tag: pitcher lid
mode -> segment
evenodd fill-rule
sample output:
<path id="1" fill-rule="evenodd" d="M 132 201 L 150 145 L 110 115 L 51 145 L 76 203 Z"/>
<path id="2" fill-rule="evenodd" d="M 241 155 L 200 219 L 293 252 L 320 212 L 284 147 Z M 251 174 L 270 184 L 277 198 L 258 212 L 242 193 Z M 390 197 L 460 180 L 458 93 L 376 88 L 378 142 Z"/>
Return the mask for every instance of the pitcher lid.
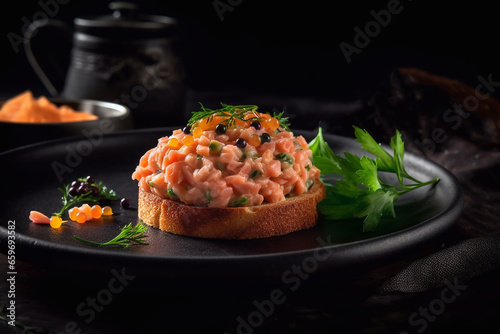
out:
<path id="1" fill-rule="evenodd" d="M 166 16 L 152 15 L 140 13 L 137 4 L 133 3 L 132 2 L 111 2 L 108 6 L 113 12 L 107 15 L 79 17 L 74 19 L 75 28 L 77 31 L 104 37 L 116 37 L 121 36 L 129 38 L 145 37 L 149 38 L 156 37 L 163 37 L 171 35 L 175 26 L 177 25 L 177 20 L 171 17 Z"/>

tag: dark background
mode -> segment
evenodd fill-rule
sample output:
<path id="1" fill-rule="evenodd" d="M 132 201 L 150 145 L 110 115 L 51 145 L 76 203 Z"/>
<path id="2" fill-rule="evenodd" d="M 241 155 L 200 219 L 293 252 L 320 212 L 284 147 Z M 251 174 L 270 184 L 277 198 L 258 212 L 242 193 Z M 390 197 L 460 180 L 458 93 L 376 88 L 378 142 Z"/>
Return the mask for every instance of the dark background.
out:
<path id="1" fill-rule="evenodd" d="M 219 91 L 221 95 L 231 91 L 254 92 L 259 94 L 298 97 L 303 96 L 345 101 L 351 101 L 368 96 L 387 77 L 390 70 L 398 66 L 414 66 L 439 74 L 450 76 L 475 85 L 479 74 L 500 77 L 498 60 L 497 13 L 485 0 L 472 3 L 444 2 L 418 1 L 400 0 L 401 13 L 392 16 L 389 24 L 380 31 L 360 53 L 352 55 L 352 62 L 348 64 L 338 45 L 343 41 L 354 46 L 355 26 L 363 30 L 366 24 L 374 19 L 370 12 L 386 9 L 390 1 L 351 2 L 289 1 L 233 1 L 232 11 L 225 11 L 222 22 L 214 7 L 214 0 L 204 1 L 139 1 L 140 9 L 146 13 L 177 17 L 182 25 L 183 58 L 188 72 L 188 85 L 194 91 Z M 25 21 L 30 20 L 42 9 L 40 3 L 57 4 L 59 8 L 54 17 L 71 23 L 74 17 L 109 13 L 108 2 L 92 0 L 73 0 L 61 5 L 54 0 L 22 2 L 22 6 L 2 10 L 0 15 L 2 64 L 0 70 L 0 94 L 7 96 L 29 89 L 42 94 L 46 92 L 26 60 L 23 50 L 15 52 L 7 36 L 9 32 L 21 35 Z M 52 76 L 58 85 L 62 85 L 68 53 L 63 37 L 47 39 L 46 49 L 53 53 L 59 47 L 57 62 L 61 68 Z M 256 104 L 260 101 L 246 101 Z M 219 2 L 229 4 L 227 0 Z"/>

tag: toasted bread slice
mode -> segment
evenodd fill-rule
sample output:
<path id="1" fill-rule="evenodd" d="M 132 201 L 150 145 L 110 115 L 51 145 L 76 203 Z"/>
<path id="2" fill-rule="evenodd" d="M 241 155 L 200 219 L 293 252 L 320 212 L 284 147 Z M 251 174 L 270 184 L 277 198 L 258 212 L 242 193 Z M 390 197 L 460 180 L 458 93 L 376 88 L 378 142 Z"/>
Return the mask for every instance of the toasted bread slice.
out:
<path id="1" fill-rule="evenodd" d="M 279 202 L 249 207 L 237 207 L 219 208 L 192 206 L 177 201 L 161 198 L 156 195 L 139 188 L 138 214 L 140 219 L 147 224 L 168 232 L 181 235 L 205 238 L 236 239 L 252 239 L 283 235 L 296 231 L 311 228 L 316 224 L 318 216 L 317 205 L 325 196 L 325 187 L 320 181 L 316 181 L 309 191 L 299 196 L 287 198 Z"/>

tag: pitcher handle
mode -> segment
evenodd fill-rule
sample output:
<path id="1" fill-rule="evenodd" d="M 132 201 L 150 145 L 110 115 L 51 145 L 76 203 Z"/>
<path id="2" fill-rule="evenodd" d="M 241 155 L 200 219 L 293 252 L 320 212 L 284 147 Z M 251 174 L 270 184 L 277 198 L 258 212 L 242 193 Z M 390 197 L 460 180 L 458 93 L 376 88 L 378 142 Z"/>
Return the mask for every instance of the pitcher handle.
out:
<path id="1" fill-rule="evenodd" d="M 30 23 L 25 31 L 24 36 L 24 48 L 27 59 L 35 72 L 45 87 L 52 96 L 57 96 L 59 93 L 55 87 L 45 73 L 34 55 L 31 44 L 31 39 L 35 36 L 39 29 L 46 27 L 54 27 L 59 29 L 70 34 L 69 38 L 72 34 L 72 28 L 68 24 L 63 21 L 51 19 L 47 19 L 45 20 L 40 20 L 34 21 Z"/>

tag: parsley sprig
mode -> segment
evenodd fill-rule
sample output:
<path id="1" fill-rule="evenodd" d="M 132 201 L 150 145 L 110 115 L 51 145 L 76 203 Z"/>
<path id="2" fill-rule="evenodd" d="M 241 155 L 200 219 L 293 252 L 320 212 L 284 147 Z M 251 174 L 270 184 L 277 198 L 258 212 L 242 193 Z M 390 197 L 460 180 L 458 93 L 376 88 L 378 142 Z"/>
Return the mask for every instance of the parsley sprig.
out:
<path id="1" fill-rule="evenodd" d="M 119 234 L 114 238 L 106 242 L 96 242 L 83 239 L 75 235 L 73 237 L 78 240 L 95 246 L 121 246 L 125 248 L 135 245 L 147 245 L 147 243 L 144 239 L 148 236 L 143 234 L 148 228 L 140 222 L 134 226 L 130 223 L 122 228 Z"/>
<path id="2" fill-rule="evenodd" d="M 63 205 L 60 211 L 52 214 L 56 216 L 61 216 L 64 212 L 72 206 L 78 203 L 97 203 L 102 200 L 116 200 L 117 198 L 116 192 L 103 184 L 101 181 L 91 185 L 98 187 L 99 191 L 97 195 L 95 195 L 90 191 L 87 193 L 75 196 L 71 196 L 69 193 L 70 188 L 70 184 L 68 184 L 63 188 L 57 188 L 63 194 L 61 199 Z M 78 178 L 78 181 L 85 181 L 85 178 Z"/>
<path id="3" fill-rule="evenodd" d="M 364 156 L 360 157 L 345 151 L 344 158 L 334 153 L 325 141 L 320 126 L 317 136 L 310 142 L 309 146 L 313 153 L 313 163 L 321 170 L 322 180 L 326 187 L 327 195 L 326 199 L 319 203 L 318 208 L 323 215 L 330 219 L 340 219 L 363 218 L 363 231 L 374 231 L 379 223 L 382 216 L 390 216 L 395 217 L 394 202 L 401 196 L 410 191 L 439 182 L 438 178 L 423 182 L 415 178 L 407 172 L 404 166 L 404 143 L 400 132 L 396 130 L 396 134 L 391 138 L 390 145 L 393 150 L 393 156 L 379 145 L 367 131 L 354 126 L 356 140 L 366 152 L 372 154 L 375 158 Z M 395 174 L 398 181 L 397 184 L 389 184 L 379 176 L 379 172 L 386 172 Z M 334 174 L 339 175 L 343 178 L 332 183 L 326 182 Z M 405 178 L 414 183 L 404 183 Z"/>

